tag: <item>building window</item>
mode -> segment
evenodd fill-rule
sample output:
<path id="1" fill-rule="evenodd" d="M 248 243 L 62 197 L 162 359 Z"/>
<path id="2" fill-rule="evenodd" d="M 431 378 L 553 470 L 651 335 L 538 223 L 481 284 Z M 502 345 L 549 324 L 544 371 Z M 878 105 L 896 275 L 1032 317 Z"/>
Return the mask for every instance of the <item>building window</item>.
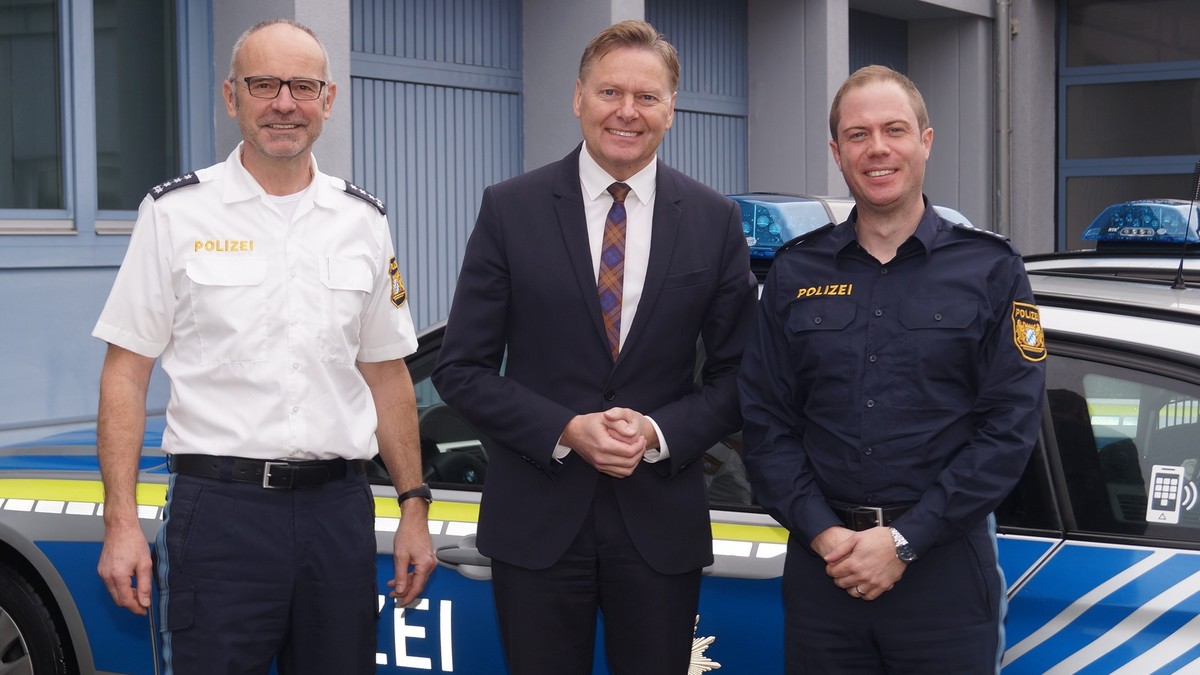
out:
<path id="1" fill-rule="evenodd" d="M 179 173 L 177 67 L 173 3 L 148 3 L 131 0 L 94 0 L 97 195 L 99 210 L 135 210 L 149 188 Z"/>
<path id="2" fill-rule="evenodd" d="M 1067 0 L 1063 5 L 1059 79 L 1058 249 L 1091 248 L 1095 243 L 1079 240 L 1079 235 L 1104 208 L 1119 201 L 1149 198 L 1189 198 L 1194 160 L 1200 149 L 1200 42 L 1194 37 L 1200 29 L 1200 4 L 1191 0 Z"/>
<path id="3" fill-rule="evenodd" d="M 0 99 L 0 164 L 12 167 L 11 173 L 0 174 L 0 209 L 64 209 L 63 160 L 61 129 L 62 90 L 59 33 L 60 19 L 56 0 L 30 0 L 25 2 L 0 4 L 0 89 L 10 94 Z"/>

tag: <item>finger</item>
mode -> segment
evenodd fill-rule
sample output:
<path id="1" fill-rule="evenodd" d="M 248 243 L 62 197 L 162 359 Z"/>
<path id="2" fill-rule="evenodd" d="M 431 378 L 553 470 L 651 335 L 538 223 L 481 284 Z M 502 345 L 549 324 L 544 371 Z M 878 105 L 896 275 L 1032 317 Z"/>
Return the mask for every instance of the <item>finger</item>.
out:
<path id="1" fill-rule="evenodd" d="M 151 566 L 149 560 L 145 560 L 138 564 L 136 575 L 136 585 L 137 601 L 140 607 L 149 609 L 151 601 L 152 584 L 151 577 Z"/>

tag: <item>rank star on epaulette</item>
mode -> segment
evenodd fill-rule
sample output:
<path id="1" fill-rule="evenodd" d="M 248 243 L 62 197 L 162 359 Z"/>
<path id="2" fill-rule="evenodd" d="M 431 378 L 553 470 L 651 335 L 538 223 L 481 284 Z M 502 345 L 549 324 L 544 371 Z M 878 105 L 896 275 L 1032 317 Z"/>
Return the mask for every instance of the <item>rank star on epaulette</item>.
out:
<path id="1" fill-rule="evenodd" d="M 381 214 L 386 216 L 386 210 L 384 202 L 380 199 L 362 188 L 345 180 L 345 191 L 346 193 L 359 198 L 373 205 Z"/>
<path id="2" fill-rule="evenodd" d="M 178 188 L 199 183 L 199 177 L 194 173 L 187 173 L 182 176 L 166 181 L 151 188 L 149 194 L 156 200 L 165 194 Z"/>

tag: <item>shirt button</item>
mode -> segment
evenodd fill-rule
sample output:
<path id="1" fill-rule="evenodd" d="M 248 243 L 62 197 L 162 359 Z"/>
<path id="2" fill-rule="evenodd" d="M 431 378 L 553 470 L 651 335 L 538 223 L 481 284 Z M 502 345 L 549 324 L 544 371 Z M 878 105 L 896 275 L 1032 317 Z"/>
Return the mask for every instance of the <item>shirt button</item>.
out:
<path id="1" fill-rule="evenodd" d="M 878 317 L 882 316 L 883 312 L 881 309 L 876 309 L 873 314 L 877 317 Z"/>
<path id="2" fill-rule="evenodd" d="M 293 370 L 297 370 L 300 367 L 298 363 L 292 363 L 291 366 Z"/>
<path id="3" fill-rule="evenodd" d="M 937 321 L 941 321 L 943 316 L 939 313 L 935 313 L 934 318 Z"/>
<path id="4" fill-rule="evenodd" d="M 869 362 L 874 363 L 877 361 L 877 356 L 873 354 L 868 357 Z"/>
<path id="5" fill-rule="evenodd" d="M 870 455 L 873 453 L 873 449 L 871 448 L 866 448 L 863 454 Z"/>
<path id="6" fill-rule="evenodd" d="M 875 406 L 875 402 L 871 399 L 867 399 L 866 404 L 868 408 L 872 408 Z"/>
<path id="7" fill-rule="evenodd" d="M 291 411 L 293 414 L 298 413 L 299 409 L 299 407 L 297 406 L 293 406 L 291 410 Z"/>
<path id="8" fill-rule="evenodd" d="M 609 389 L 604 392 L 603 396 L 606 401 L 611 401 L 615 398 L 616 394 L 613 390 Z"/>
<path id="9" fill-rule="evenodd" d="M 821 324 L 823 319 L 821 318 L 823 317 L 815 317 L 813 320 L 814 324 Z"/>
<path id="10" fill-rule="evenodd" d="M 880 269 L 880 274 L 884 275 L 888 274 L 888 269 L 885 267 Z"/>

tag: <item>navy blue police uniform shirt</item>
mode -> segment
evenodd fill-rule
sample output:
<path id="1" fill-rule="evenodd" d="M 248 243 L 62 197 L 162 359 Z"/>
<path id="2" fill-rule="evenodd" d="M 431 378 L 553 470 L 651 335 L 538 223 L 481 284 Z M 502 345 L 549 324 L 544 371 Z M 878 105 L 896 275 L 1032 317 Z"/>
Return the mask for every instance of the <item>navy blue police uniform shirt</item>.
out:
<path id="1" fill-rule="evenodd" d="M 828 527 L 841 524 L 826 499 L 870 506 L 916 505 L 892 524 L 910 540 L 918 555 L 969 530 L 993 511 L 1020 478 L 1038 433 L 1044 384 L 1045 343 L 1021 256 L 1003 237 L 943 220 L 927 202 L 919 227 L 886 265 L 857 245 L 853 211 L 849 221 L 798 238 L 780 251 L 766 281 L 760 303 L 756 338 L 747 349 L 739 377 L 748 465 L 760 504 L 807 544 Z"/>

